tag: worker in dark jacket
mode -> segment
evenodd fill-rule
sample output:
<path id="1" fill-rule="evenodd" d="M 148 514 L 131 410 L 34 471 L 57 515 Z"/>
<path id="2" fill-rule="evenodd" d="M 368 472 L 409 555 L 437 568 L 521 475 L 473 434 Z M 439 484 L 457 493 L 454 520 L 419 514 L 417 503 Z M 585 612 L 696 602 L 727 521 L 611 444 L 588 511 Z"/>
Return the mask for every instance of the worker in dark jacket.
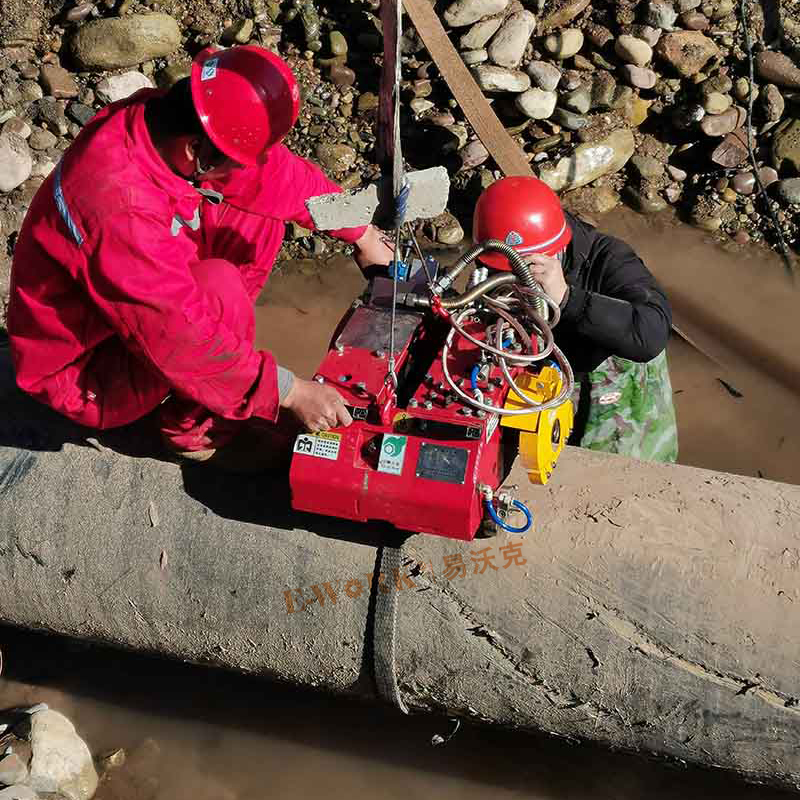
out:
<path id="1" fill-rule="evenodd" d="M 525 256 L 538 283 L 561 308 L 561 319 L 554 331 L 556 343 L 564 352 L 576 374 L 576 421 L 570 443 L 601 451 L 619 453 L 643 459 L 673 462 L 677 459 L 677 430 L 665 350 L 671 329 L 671 310 L 666 296 L 640 258 L 620 239 L 600 233 L 589 225 L 564 212 L 556 194 L 544 183 L 534 177 L 511 177 L 496 182 L 481 195 L 475 209 L 473 232 L 475 240 L 500 239 Z M 493 252 L 480 258 L 491 267 L 508 268 L 503 256 Z"/>

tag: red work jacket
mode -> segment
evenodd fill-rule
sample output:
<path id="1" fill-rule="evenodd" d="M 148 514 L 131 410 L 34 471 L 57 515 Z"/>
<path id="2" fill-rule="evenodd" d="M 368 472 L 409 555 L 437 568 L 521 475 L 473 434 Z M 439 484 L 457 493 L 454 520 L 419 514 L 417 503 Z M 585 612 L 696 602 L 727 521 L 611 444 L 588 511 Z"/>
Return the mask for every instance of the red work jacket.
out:
<path id="1" fill-rule="evenodd" d="M 315 165 L 290 153 L 282 144 L 273 148 L 264 166 L 236 170 L 225 182 L 202 185 L 223 193 L 222 205 L 212 205 L 194 186 L 171 171 L 155 149 L 144 120 L 145 102 L 159 92 L 146 90 L 106 108 L 87 125 L 40 188 L 31 204 L 14 250 L 8 328 L 18 385 L 36 398 L 79 423 L 100 429 L 127 424 L 156 407 L 174 389 L 227 419 L 242 419 L 254 416 L 275 420 L 278 412 L 276 365 L 270 352 L 259 351 L 216 320 L 192 276 L 190 264 L 203 256 L 204 239 L 231 235 L 231 231 L 214 230 L 217 219 L 238 220 L 241 229 L 234 231 L 240 250 L 258 255 L 255 260 L 236 264 L 253 301 L 267 278 L 281 245 L 286 220 L 314 228 L 304 203 L 307 198 L 340 190 Z M 109 351 L 118 347 L 154 377 L 150 381 L 120 360 L 131 390 L 125 391 L 125 374 L 104 377 L 109 386 L 116 381 L 113 404 L 89 390 L 91 372 Z M 344 241 L 353 242 L 363 235 L 365 227 L 330 232 Z"/>

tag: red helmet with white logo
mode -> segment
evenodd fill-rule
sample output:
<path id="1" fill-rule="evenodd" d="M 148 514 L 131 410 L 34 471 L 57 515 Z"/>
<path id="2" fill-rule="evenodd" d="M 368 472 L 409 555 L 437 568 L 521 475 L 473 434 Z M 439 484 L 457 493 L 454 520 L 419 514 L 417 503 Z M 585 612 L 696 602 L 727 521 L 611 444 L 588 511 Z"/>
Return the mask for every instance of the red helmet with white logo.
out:
<path id="1" fill-rule="evenodd" d="M 541 253 L 552 256 L 564 250 L 572 239 L 572 232 L 567 222 L 558 197 L 545 183 L 533 176 L 501 178 L 486 189 L 479 198 L 475 208 L 473 220 L 473 237 L 476 242 L 492 239 L 500 240 L 514 247 L 520 254 L 527 255 Z M 497 269 L 511 270 L 507 259 L 499 253 L 492 252 L 481 255 L 480 260 L 487 265 Z"/>
<path id="2" fill-rule="evenodd" d="M 193 102 L 205 132 L 216 147 L 227 156 L 245 166 L 254 166 L 264 161 L 268 150 L 285 136 L 297 120 L 300 103 L 299 88 L 290 67 L 283 59 L 266 49 L 253 45 L 243 45 L 226 49 L 206 48 L 195 57 L 192 67 L 191 84 Z"/>

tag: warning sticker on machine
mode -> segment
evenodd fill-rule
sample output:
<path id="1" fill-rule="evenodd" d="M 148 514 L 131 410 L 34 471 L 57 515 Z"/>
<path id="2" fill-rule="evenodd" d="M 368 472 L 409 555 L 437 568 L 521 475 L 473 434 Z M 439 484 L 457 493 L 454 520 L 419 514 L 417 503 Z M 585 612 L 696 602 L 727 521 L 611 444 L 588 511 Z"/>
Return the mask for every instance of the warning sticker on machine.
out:
<path id="1" fill-rule="evenodd" d="M 294 452 L 331 460 L 335 460 L 338 458 L 341 442 L 341 434 L 329 432 L 321 432 L 316 434 L 302 434 L 297 437 L 294 447 Z"/>
<path id="2" fill-rule="evenodd" d="M 395 435 L 384 435 L 381 447 L 378 466 L 380 472 L 396 475 L 401 475 L 407 446 L 407 437 Z"/>

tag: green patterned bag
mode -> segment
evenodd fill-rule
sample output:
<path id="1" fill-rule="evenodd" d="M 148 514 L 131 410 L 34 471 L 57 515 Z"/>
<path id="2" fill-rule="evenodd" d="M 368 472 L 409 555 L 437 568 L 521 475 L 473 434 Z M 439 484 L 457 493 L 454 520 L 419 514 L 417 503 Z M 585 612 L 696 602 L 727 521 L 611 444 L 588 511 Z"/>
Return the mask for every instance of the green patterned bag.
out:
<path id="1" fill-rule="evenodd" d="M 678 440 L 676 420 L 666 354 L 665 350 L 649 362 L 639 363 L 613 355 L 587 375 L 591 400 L 586 425 L 579 446 L 604 452 L 617 453 L 644 460 L 675 462 L 678 454 Z"/>

